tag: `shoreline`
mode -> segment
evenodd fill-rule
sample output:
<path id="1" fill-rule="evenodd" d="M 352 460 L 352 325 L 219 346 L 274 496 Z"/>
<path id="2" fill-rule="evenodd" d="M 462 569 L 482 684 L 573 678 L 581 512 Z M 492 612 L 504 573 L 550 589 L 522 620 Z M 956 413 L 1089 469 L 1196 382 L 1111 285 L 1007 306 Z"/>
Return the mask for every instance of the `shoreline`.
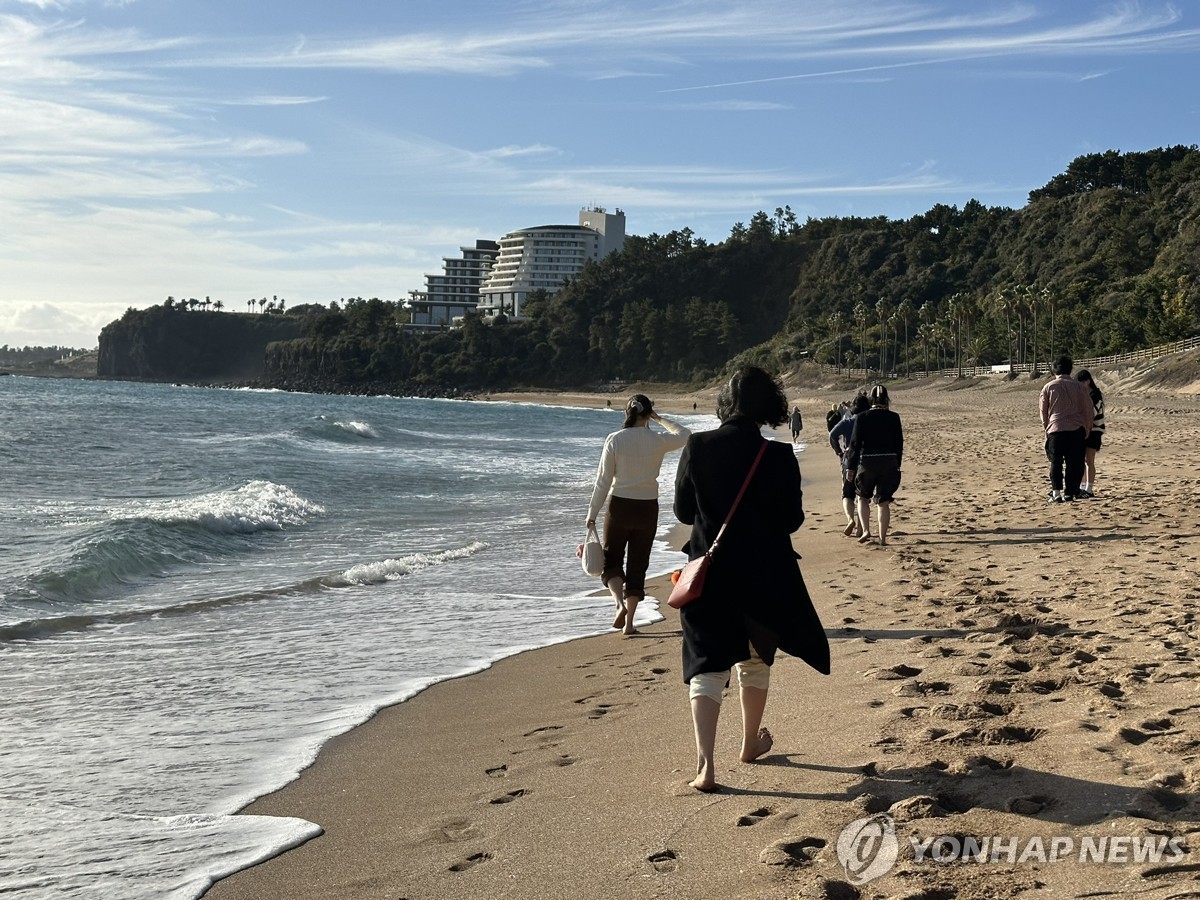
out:
<path id="1" fill-rule="evenodd" d="M 840 393 L 799 391 L 810 450 L 801 455 L 807 520 L 796 539 L 802 568 L 831 640 L 835 673 L 824 679 L 789 657 L 778 660 L 766 717 L 777 745 L 760 764 L 736 763 L 739 715 L 728 700 L 718 736 L 721 794 L 701 795 L 685 786 L 695 761 L 684 685 L 679 680 L 677 614 L 660 602 L 663 619 L 627 640 L 612 633 L 520 653 L 473 675 L 439 683 L 325 745 L 315 763 L 286 788 L 255 801 L 243 813 L 297 816 L 322 825 L 325 835 L 217 883 L 205 897 L 551 898 L 578 892 L 607 897 L 917 897 L 1074 896 L 1086 890 L 1161 898 L 1193 877 L 1200 831 L 1199 660 L 1190 650 L 1200 570 L 1200 531 L 1192 504 L 1200 483 L 1191 473 L 1159 474 L 1162 455 L 1187 454 L 1200 438 L 1200 403 L 1193 397 L 1123 393 L 1104 385 L 1112 424 L 1100 458 L 1099 501 L 1047 506 L 1035 392 L 1024 384 L 892 389 L 893 405 L 905 421 L 907 452 L 889 548 L 860 547 L 842 536 L 835 458 L 820 451 L 821 414 Z M 853 888 L 835 853 L 842 827 L 869 814 L 888 814 L 905 837 L 943 834 L 1053 837 L 1182 835 L 1191 848 L 1179 867 L 1131 862 L 1091 865 L 1076 860 L 943 866 L 905 854 L 876 882 Z M 648 594 L 667 592 L 662 578 L 648 583 Z"/>

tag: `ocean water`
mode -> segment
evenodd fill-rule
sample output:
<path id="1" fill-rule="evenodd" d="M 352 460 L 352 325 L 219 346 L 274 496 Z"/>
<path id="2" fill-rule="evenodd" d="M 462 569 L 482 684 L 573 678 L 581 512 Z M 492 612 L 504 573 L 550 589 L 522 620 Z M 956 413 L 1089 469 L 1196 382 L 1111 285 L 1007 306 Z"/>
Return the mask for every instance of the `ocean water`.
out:
<path id="1" fill-rule="evenodd" d="M 437 681 L 474 671 L 522 650 L 609 630 L 610 600 L 586 597 L 600 585 L 582 573 L 575 554 L 602 439 L 621 424 L 615 411 L 500 403 L 327 396 L 141 384 L 0 377 L 0 704 L 0 895 L 36 898 L 193 898 L 218 878 L 319 834 L 319 827 L 301 820 L 231 815 L 249 801 L 294 779 L 327 740 Z M 661 528 L 666 530 L 677 452 L 663 465 Z M 659 544 L 650 569 L 667 572 L 683 559 Z M 678 416 L 692 430 L 716 426 L 713 416 Z M 654 602 L 639 607 L 639 624 L 658 619 Z"/>

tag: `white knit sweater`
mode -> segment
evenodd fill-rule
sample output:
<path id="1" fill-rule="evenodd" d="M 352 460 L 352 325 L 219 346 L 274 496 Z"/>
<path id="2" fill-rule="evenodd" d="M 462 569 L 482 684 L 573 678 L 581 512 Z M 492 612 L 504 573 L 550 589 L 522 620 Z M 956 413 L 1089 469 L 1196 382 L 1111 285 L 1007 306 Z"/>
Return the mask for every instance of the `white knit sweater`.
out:
<path id="1" fill-rule="evenodd" d="M 615 496 L 631 499 L 658 499 L 658 477 L 662 461 L 667 453 L 682 448 L 690 435 L 689 430 L 662 417 L 658 422 L 666 429 L 665 433 L 652 430 L 648 427 L 632 426 L 613 433 L 606 438 L 600 459 L 587 516 L 588 520 L 595 520 L 610 492 Z"/>

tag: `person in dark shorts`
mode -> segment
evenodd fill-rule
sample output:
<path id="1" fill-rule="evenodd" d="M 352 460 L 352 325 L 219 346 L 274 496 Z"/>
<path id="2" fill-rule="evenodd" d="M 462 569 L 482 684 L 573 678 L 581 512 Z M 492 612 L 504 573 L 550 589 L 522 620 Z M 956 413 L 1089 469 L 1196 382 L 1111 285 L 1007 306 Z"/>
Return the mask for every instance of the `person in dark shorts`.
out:
<path id="1" fill-rule="evenodd" d="M 851 415 L 836 424 L 829 436 L 829 442 L 833 450 L 839 456 L 842 478 L 842 505 L 847 521 L 843 532 L 845 536 L 859 537 L 865 532 L 858 518 L 855 483 L 853 476 L 847 477 L 849 454 L 849 445 L 855 417 L 868 409 L 870 404 L 865 394 L 858 394 L 851 403 Z"/>
<path id="2" fill-rule="evenodd" d="M 890 505 L 900 484 L 903 449 L 903 431 L 900 416 L 890 409 L 890 403 L 886 387 L 877 384 L 869 392 L 870 409 L 855 417 L 850 440 L 847 479 L 853 477 L 858 506 L 859 517 L 863 531 L 858 541 L 865 544 L 876 540 L 881 545 L 886 545 L 888 528 L 890 523 Z M 870 503 L 873 496 L 878 516 L 877 538 L 871 535 Z"/>
<path id="3" fill-rule="evenodd" d="M 1095 460 L 1101 446 L 1106 427 L 1105 418 L 1105 405 L 1102 393 L 1087 369 L 1078 371 L 1076 378 L 1089 389 L 1094 411 L 1092 428 L 1085 441 L 1085 473 L 1078 496 L 1082 499 L 1093 499 L 1096 476 Z"/>

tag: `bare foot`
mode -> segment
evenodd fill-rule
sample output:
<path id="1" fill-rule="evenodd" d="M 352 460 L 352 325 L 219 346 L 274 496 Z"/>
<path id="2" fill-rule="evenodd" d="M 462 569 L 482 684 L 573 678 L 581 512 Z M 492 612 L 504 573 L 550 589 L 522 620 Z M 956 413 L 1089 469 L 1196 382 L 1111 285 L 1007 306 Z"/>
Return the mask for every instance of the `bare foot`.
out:
<path id="1" fill-rule="evenodd" d="M 624 637 L 629 637 L 640 633 L 637 629 L 630 626 L 624 628 L 622 633 Z"/>
<path id="2" fill-rule="evenodd" d="M 759 729 L 757 736 L 757 747 L 752 751 L 743 748 L 740 758 L 742 762 L 752 762 L 760 758 L 765 754 L 770 751 L 773 745 L 773 738 L 769 730 L 764 727 Z"/>
<path id="3" fill-rule="evenodd" d="M 853 536 L 857 529 L 856 523 L 852 522 L 845 527 L 843 534 L 846 536 Z"/>
<path id="4" fill-rule="evenodd" d="M 858 539 L 858 543 L 862 544 L 866 544 L 872 542 L 872 535 L 868 533 L 863 533 Z"/>
<path id="5" fill-rule="evenodd" d="M 701 763 L 698 767 L 698 774 L 689 784 L 689 786 L 700 792 L 709 793 L 715 792 L 719 790 L 719 785 L 715 782 L 715 777 L 712 771 L 712 767 Z"/>
<path id="6" fill-rule="evenodd" d="M 611 627 L 615 629 L 620 629 L 624 627 L 626 622 L 626 611 L 623 606 L 617 613 Z"/>

